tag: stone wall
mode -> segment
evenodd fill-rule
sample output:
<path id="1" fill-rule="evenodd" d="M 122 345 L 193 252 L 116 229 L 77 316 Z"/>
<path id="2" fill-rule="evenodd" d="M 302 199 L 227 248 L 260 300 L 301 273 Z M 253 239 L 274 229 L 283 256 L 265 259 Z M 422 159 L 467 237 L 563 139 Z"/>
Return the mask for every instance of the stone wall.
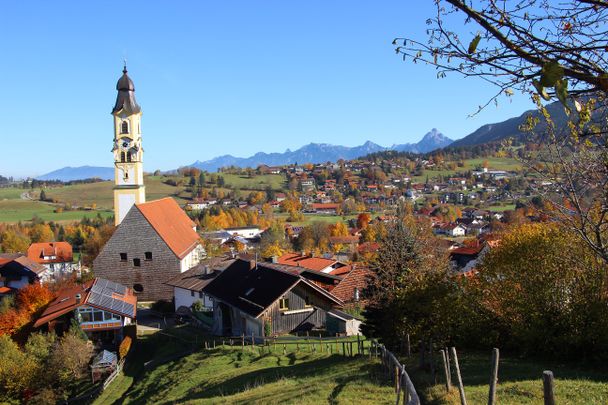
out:
<path id="1" fill-rule="evenodd" d="M 180 261 L 136 207 L 134 205 L 127 215 L 94 261 L 93 270 L 95 276 L 108 279 L 134 289 L 139 301 L 172 300 L 174 288 L 163 283 L 180 273 Z M 152 252 L 152 260 L 145 260 L 145 252 Z M 127 253 L 127 261 L 121 261 L 120 253 Z M 140 259 L 140 267 L 135 267 L 133 259 Z M 142 292 L 137 291 L 136 284 L 144 287 Z"/>

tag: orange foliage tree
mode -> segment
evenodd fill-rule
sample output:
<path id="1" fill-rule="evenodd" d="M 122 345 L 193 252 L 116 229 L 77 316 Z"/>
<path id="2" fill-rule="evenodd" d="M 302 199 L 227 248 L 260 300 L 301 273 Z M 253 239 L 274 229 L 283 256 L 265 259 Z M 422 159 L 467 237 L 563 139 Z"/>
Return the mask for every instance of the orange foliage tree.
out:
<path id="1" fill-rule="evenodd" d="M 13 335 L 33 320 L 33 316 L 41 309 L 54 299 L 54 295 L 46 286 L 36 283 L 27 286 L 20 290 L 17 295 L 15 301 L 15 306 L 0 314 L 0 335 Z"/>

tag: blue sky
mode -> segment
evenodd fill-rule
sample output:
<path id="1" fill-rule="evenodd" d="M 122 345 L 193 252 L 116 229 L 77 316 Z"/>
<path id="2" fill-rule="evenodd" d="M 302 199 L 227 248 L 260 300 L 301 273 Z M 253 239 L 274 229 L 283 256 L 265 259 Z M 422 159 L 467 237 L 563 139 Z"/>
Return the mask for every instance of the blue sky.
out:
<path id="1" fill-rule="evenodd" d="M 369 2 L 323 1 L 251 1 L 193 2 L 129 1 L 120 2 L 4 1 L 0 18 L 1 54 L 0 134 L 5 150 L 0 161 L 0 174 L 17 176 L 38 175 L 65 166 L 111 166 L 112 121 L 110 112 L 116 97 L 115 84 L 121 73 L 123 56 L 127 58 L 129 72 L 135 84 L 137 99 L 143 110 L 142 127 L 146 170 L 168 169 L 225 154 L 245 157 L 258 151 L 281 152 L 288 148 L 294 150 L 312 141 L 353 146 L 369 140 L 384 145 L 417 141 L 434 126 L 451 138 L 461 138 L 485 123 L 502 121 L 532 107 L 527 95 L 519 95 L 470 119 L 466 117 L 496 91 L 480 81 L 453 76 L 438 81 L 434 67 L 404 62 L 394 52 L 391 40 L 397 36 L 425 38 L 425 20 L 434 13 L 433 0 Z M 472 27 L 460 33 L 466 37 Z"/>

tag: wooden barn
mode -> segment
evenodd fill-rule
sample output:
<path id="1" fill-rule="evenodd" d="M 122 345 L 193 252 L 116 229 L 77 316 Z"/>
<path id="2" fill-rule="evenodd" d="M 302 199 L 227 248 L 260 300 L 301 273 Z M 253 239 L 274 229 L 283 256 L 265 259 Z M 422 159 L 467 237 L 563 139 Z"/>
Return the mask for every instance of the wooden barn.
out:
<path id="1" fill-rule="evenodd" d="M 228 336 L 237 336 L 242 334 L 259 336 L 276 335 L 298 331 L 317 329 L 325 329 L 328 311 L 342 306 L 342 302 L 330 293 L 296 272 L 290 271 L 289 267 L 267 263 L 257 263 L 253 261 L 237 260 L 203 289 L 204 293 L 212 297 L 214 306 L 214 317 L 213 334 Z"/>

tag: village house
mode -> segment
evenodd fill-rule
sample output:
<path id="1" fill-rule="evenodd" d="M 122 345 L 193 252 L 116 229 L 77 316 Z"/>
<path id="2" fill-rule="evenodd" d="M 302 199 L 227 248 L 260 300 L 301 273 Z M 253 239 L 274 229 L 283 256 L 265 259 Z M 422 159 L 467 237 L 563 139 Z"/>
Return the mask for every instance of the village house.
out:
<path id="1" fill-rule="evenodd" d="M 164 283 L 170 279 L 198 264 L 204 255 L 204 250 L 200 243 L 199 236 L 195 230 L 195 225 L 173 199 L 169 197 L 154 201 L 135 205 L 129 211 L 94 261 L 93 268 L 96 275 L 127 286 L 135 291 L 140 300 L 171 300 L 173 296 L 173 288 Z"/>
<path id="2" fill-rule="evenodd" d="M 42 265 L 33 261 L 26 256 L 20 253 L 13 254 L 0 254 L 0 296 L 9 295 L 30 284 L 46 280 L 50 277 L 50 271 Z"/>
<path id="3" fill-rule="evenodd" d="M 245 227 L 240 227 L 226 228 L 225 231 L 229 234 L 233 236 L 238 236 L 247 239 L 253 239 L 257 238 L 261 235 L 262 231 L 259 227 L 255 226 L 243 226 Z"/>
<path id="4" fill-rule="evenodd" d="M 307 255 L 295 253 L 286 253 L 276 259 L 276 263 L 291 266 L 300 267 L 324 273 L 330 273 L 335 270 L 347 266 L 346 264 L 333 259 L 317 257 L 314 257 Z"/>
<path id="5" fill-rule="evenodd" d="M 311 210 L 316 213 L 322 214 L 335 215 L 337 214 L 340 207 L 340 204 L 334 203 L 312 203 L 311 206 Z"/>
<path id="6" fill-rule="evenodd" d="M 234 336 L 244 335 L 264 336 L 281 334 L 304 330 L 321 329 L 326 325 L 328 311 L 335 307 L 341 307 L 342 302 L 328 292 L 301 276 L 284 270 L 272 264 L 241 260 L 239 259 L 227 268 L 202 290 L 213 298 L 213 333 L 217 335 Z"/>
<path id="7" fill-rule="evenodd" d="M 166 284 L 173 287 L 174 291 L 173 295 L 174 301 L 174 306 L 176 311 L 181 307 L 191 308 L 195 302 L 200 301 L 205 311 L 213 311 L 213 302 L 210 296 L 203 293 L 203 289 L 223 271 L 227 267 L 235 261 L 227 257 L 218 257 L 205 260 L 187 271 L 176 276 L 167 281 Z"/>
<path id="8" fill-rule="evenodd" d="M 84 332 L 88 335 L 91 340 L 118 345 L 124 336 L 123 327 L 135 323 L 137 306 L 137 299 L 132 290 L 122 285 L 100 278 L 96 278 L 84 284 L 72 286 L 59 291 L 55 300 L 51 302 L 34 324 L 35 329 L 44 327 L 48 332 L 52 331 L 60 335 L 69 329 L 72 319 L 76 320 Z"/>
<path id="9" fill-rule="evenodd" d="M 28 249 L 27 253 L 27 257 L 33 261 L 44 266 L 48 271 L 49 278 L 56 279 L 70 275 L 75 271 L 79 271 L 80 267 L 78 263 L 73 263 L 73 257 L 72 246 L 67 242 L 41 242 L 39 243 L 32 243 Z"/>

